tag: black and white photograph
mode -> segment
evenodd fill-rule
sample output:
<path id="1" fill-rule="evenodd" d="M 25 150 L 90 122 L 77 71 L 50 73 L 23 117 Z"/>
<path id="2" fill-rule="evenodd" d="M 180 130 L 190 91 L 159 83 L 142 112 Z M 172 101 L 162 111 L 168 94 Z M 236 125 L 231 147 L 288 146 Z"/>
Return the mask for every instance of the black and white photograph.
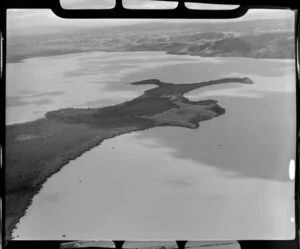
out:
<path id="1" fill-rule="evenodd" d="M 288 9 L 250 9 L 244 16 L 234 19 L 68 19 L 58 17 L 49 9 L 8 9 L 7 14 L 6 71 L 5 212 L 5 237 L 9 240 L 40 240 L 97 241 L 126 240 L 123 249 L 177 249 L 176 240 L 188 240 L 184 248 L 240 249 L 236 240 L 294 240 L 296 231 L 295 224 L 296 99 L 295 34 L 295 11 Z M 70 9 L 114 8 L 114 0 L 61 0 L 61 6 Z M 143 0 L 123 0 L 123 6 L 134 9 L 176 8 L 177 2 Z M 60 248 L 85 248 L 79 243 L 68 242 Z M 189 3 L 186 8 L 205 8 L 203 4 Z M 112 242 L 103 243 L 103 248 L 115 248 Z M 161 241 L 172 241 L 165 244 Z"/>
<path id="2" fill-rule="evenodd" d="M 109 241 L 73 241 L 71 242 L 65 242 L 60 245 L 60 249 L 71 249 L 78 248 L 82 249 L 87 248 L 112 249 L 207 249 L 205 248 L 212 249 L 239 249 L 241 248 L 238 242 L 234 241 L 115 241 L 117 242 Z"/>

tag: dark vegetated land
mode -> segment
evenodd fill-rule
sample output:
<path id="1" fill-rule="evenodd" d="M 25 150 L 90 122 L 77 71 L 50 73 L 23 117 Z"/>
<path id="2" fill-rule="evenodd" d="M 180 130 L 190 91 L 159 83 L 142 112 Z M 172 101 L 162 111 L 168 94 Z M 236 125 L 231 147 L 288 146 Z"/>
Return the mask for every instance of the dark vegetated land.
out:
<path id="1" fill-rule="evenodd" d="M 6 185 L 6 225 L 5 230 L 7 239 L 11 237 L 12 230 L 30 204 L 33 197 L 41 188 L 46 179 L 59 170 L 70 161 L 99 144 L 105 139 L 130 132 L 142 130 L 158 126 L 177 126 L 196 129 L 199 122 L 216 117 L 225 113 L 224 109 L 218 105 L 216 100 L 191 101 L 185 98 L 184 94 L 195 89 L 211 85 L 238 82 L 244 84 L 253 84 L 249 78 L 227 78 L 199 83 L 183 84 L 177 84 L 165 83 L 155 79 L 131 83 L 132 85 L 155 84 L 155 88 L 145 91 L 144 94 L 132 100 L 117 105 L 100 108 L 93 108 L 81 109 L 69 108 L 48 112 L 45 118 L 31 122 L 7 126 L 6 133 L 6 173 L 5 177 Z"/>

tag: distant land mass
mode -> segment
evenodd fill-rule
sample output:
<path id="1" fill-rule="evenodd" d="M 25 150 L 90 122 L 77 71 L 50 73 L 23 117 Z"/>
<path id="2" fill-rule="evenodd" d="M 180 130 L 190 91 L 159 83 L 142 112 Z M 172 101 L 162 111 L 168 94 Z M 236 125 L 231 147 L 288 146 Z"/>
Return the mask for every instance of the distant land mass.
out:
<path id="1" fill-rule="evenodd" d="M 226 78 L 222 79 L 190 84 L 175 84 L 162 82 L 157 79 L 151 79 L 130 83 L 134 85 L 156 85 L 152 89 L 144 91 L 144 94 L 133 99 L 116 105 L 99 108 L 68 108 L 47 112 L 44 118 L 31 122 L 6 126 L 6 172 L 5 176 L 6 186 L 6 204 L 5 230 L 6 238 L 10 238 L 13 229 L 23 215 L 30 204 L 34 195 L 41 189 L 42 185 L 50 176 L 58 171 L 71 160 L 73 160 L 85 152 L 98 145 L 104 140 L 123 134 L 161 126 L 175 126 L 196 129 L 202 121 L 209 120 L 225 113 L 225 109 L 218 105 L 216 100 L 211 99 L 198 101 L 191 101 L 184 97 L 184 93 L 203 87 L 214 85 L 230 83 L 253 84 L 252 80 L 248 78 Z"/>
<path id="2" fill-rule="evenodd" d="M 27 58 L 68 54 L 96 51 L 117 52 L 132 51 L 161 51 L 170 54 L 183 54 L 195 56 L 210 57 L 237 57 L 258 58 L 281 59 L 290 59 L 294 58 L 295 51 L 294 26 L 293 19 L 274 19 L 269 20 L 262 20 L 242 21 L 218 23 L 191 23 L 187 22 L 169 23 L 152 23 L 119 27 L 76 29 L 62 33 L 43 35 L 30 35 L 24 36 L 10 35 L 8 30 L 7 62 L 18 62 Z"/>

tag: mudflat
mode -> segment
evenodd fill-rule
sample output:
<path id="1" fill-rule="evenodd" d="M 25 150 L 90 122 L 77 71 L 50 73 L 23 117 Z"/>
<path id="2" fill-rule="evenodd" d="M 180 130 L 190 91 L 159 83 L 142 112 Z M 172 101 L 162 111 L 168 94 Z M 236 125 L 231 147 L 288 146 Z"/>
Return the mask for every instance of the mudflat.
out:
<path id="1" fill-rule="evenodd" d="M 53 174 L 57 172 L 70 161 L 78 157 L 87 151 L 100 144 L 103 140 L 134 131 L 138 131 L 160 126 L 177 126 L 195 129 L 199 127 L 199 123 L 221 115 L 225 113 L 225 109 L 218 105 L 217 101 L 212 99 L 197 101 L 191 101 L 184 97 L 185 93 L 205 86 L 230 83 L 253 84 L 252 80 L 248 78 L 225 78 L 222 79 L 196 83 L 184 84 L 175 84 L 162 82 L 156 79 L 152 79 L 129 83 L 133 85 L 140 85 L 151 84 L 157 86 L 149 90 L 146 90 L 143 95 L 120 104 L 99 108 L 68 108 L 47 112 L 44 118 L 34 121 L 21 124 L 10 125 L 6 127 L 6 172 L 5 176 L 6 186 L 6 210 L 5 235 L 7 239 L 11 239 L 12 231 L 31 203 L 33 197 L 41 188 L 43 183 Z"/>

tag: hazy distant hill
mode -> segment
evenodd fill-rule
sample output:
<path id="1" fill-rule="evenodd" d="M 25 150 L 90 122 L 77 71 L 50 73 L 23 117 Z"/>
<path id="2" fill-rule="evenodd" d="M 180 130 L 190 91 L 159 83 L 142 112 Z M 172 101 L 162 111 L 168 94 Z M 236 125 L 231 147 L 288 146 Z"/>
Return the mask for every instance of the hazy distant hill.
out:
<path id="1" fill-rule="evenodd" d="M 139 24 L 117 27 L 109 27 L 82 29 L 77 28 L 64 33 L 41 35 L 15 36 L 8 37 L 7 57 L 8 61 L 18 61 L 29 57 L 46 56 L 86 51 L 164 51 L 171 54 L 187 54 L 197 56 L 238 56 L 258 58 L 293 58 L 294 54 L 293 23 L 293 19 L 260 20 L 211 23 L 189 22 L 170 22 L 172 21 Z"/>
<path id="2" fill-rule="evenodd" d="M 268 33 L 249 35 L 239 35 L 224 33 L 206 33 L 185 35 L 185 37 L 181 36 L 179 40 L 175 35 L 170 37 L 166 40 L 162 41 L 157 39 L 151 39 L 143 41 L 134 41 L 118 49 L 125 51 L 165 51 L 171 54 L 187 54 L 197 56 L 235 56 L 259 58 L 293 58 L 294 54 L 294 47 L 293 32 L 275 33 Z"/>

